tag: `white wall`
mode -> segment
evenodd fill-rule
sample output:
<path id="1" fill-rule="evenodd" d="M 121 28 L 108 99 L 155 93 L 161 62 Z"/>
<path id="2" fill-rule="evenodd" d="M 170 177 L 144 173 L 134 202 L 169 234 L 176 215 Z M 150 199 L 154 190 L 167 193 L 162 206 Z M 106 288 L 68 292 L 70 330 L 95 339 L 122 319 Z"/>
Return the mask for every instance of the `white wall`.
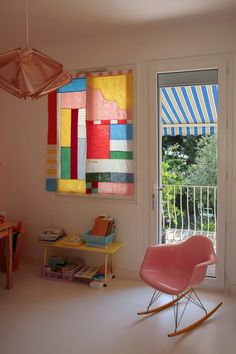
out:
<path id="1" fill-rule="evenodd" d="M 71 43 L 59 43 L 48 46 L 41 46 L 37 48 L 43 51 L 64 63 L 67 69 L 73 69 L 135 63 L 137 68 L 137 113 L 136 122 L 137 150 L 137 201 L 133 203 L 127 201 L 62 197 L 57 197 L 53 199 L 51 194 L 45 191 L 44 184 L 45 158 L 47 130 L 47 101 L 45 97 L 37 101 L 21 101 L 6 93 L 2 93 L 1 106 L 2 118 L 4 122 L 4 147 L 6 187 L 4 191 L 6 199 L 5 207 L 11 220 L 23 219 L 26 231 L 26 237 L 23 251 L 24 255 L 36 261 L 41 258 L 41 250 L 36 241 L 37 235 L 45 226 L 56 225 L 64 226 L 67 231 L 83 231 L 90 227 L 95 216 L 102 212 L 107 212 L 115 217 L 117 223 L 118 239 L 125 243 L 117 258 L 117 265 L 119 274 L 128 276 L 137 275 L 145 248 L 148 243 L 148 210 L 149 206 L 148 175 L 148 116 L 143 98 L 147 91 L 144 78 L 144 61 L 158 59 L 231 52 L 235 54 L 236 48 L 235 36 L 236 32 L 235 19 L 229 18 L 207 19 L 203 17 L 199 19 L 192 19 L 135 29 L 126 33 L 107 34 L 102 37 L 85 38 L 78 41 L 74 38 Z M 228 225 L 227 256 L 227 270 L 230 276 L 232 289 L 236 289 L 236 237 L 233 231 L 236 227 L 236 219 L 232 218 L 232 223 Z M 234 179 L 230 189 L 232 193 L 232 210 L 236 210 L 236 162 L 233 157 L 231 163 Z M 236 61 L 234 57 L 233 66 L 234 72 L 228 72 L 232 76 L 234 94 L 236 83 Z M 231 121 L 231 132 L 236 132 L 235 122 Z M 232 152 L 236 151 L 235 139 L 233 139 Z"/>

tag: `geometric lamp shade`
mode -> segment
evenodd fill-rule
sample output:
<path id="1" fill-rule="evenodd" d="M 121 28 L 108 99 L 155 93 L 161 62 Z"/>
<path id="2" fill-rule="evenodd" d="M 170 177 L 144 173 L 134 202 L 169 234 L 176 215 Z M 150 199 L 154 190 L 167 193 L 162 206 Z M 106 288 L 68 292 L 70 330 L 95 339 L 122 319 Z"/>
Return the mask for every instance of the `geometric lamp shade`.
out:
<path id="1" fill-rule="evenodd" d="M 29 97 L 34 98 L 38 98 L 51 92 L 68 83 L 72 80 L 72 76 L 64 70 L 62 64 L 35 49 L 23 48 L 19 48 L 0 54 L 0 87 L 11 94 L 15 95 L 16 97 L 23 98 Z"/>

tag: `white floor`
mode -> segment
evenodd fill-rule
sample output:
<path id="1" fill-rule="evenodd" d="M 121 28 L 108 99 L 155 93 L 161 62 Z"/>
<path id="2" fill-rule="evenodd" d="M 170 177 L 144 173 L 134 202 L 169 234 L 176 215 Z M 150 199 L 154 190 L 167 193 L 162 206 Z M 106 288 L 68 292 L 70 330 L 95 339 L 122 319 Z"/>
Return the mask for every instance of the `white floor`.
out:
<path id="1" fill-rule="evenodd" d="M 166 334 L 173 329 L 173 309 L 167 310 L 157 315 L 141 318 L 136 315 L 137 311 L 145 308 L 152 292 L 150 288 L 146 287 L 142 282 L 118 279 L 111 280 L 107 288 L 97 289 L 90 289 L 86 284 L 66 284 L 40 279 L 38 268 L 23 265 L 21 270 L 14 274 L 14 287 L 10 290 L 4 290 L 5 277 L 0 273 L 0 354 L 7 354 L 138 354 L 166 354 L 171 353 L 180 354 L 231 354 L 236 353 L 236 296 L 218 292 L 200 291 L 201 296 L 209 308 L 222 299 L 225 304 L 204 325 L 187 334 L 174 338 L 168 338 Z M 190 311 L 189 316 L 195 319 L 195 314 Z"/>

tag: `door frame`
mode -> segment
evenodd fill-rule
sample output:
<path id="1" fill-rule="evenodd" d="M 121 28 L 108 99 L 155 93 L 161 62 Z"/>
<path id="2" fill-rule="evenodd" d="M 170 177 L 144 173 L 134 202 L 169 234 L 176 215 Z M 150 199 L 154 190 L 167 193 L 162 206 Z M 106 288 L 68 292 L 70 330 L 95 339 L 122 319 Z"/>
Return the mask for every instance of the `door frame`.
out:
<path id="1" fill-rule="evenodd" d="M 218 194 L 217 199 L 220 206 L 217 219 L 217 256 L 219 261 L 216 265 L 216 278 L 207 278 L 204 283 L 205 286 L 224 289 L 226 285 L 226 246 L 226 226 L 231 218 L 230 210 L 231 200 L 231 195 L 229 191 L 230 178 L 229 177 L 231 168 L 230 165 L 230 133 L 227 137 L 227 130 L 229 119 L 229 98 L 228 100 L 229 81 L 227 77 L 227 72 L 229 61 L 229 54 L 216 55 L 202 56 L 158 60 L 146 62 L 146 72 L 148 80 L 148 103 L 149 121 L 149 156 L 150 160 L 149 175 L 149 221 L 150 225 L 149 244 L 152 245 L 157 243 L 157 239 L 156 232 L 158 227 L 157 207 L 159 202 L 157 194 L 155 190 L 158 173 L 157 157 L 155 153 L 160 145 L 161 142 L 159 138 L 157 120 L 159 107 L 158 106 L 157 92 L 158 88 L 157 83 L 157 75 L 160 73 L 169 72 L 197 70 L 214 68 L 218 69 L 218 113 L 219 117 L 224 117 L 224 119 L 219 119 L 218 124 L 218 167 L 218 178 L 217 183 L 218 187 Z"/>

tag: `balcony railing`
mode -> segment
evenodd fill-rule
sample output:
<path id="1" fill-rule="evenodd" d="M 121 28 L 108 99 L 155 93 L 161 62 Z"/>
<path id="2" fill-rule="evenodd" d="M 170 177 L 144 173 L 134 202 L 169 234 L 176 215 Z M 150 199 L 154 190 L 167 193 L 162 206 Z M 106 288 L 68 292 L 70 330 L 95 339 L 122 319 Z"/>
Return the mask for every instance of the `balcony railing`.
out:
<path id="1" fill-rule="evenodd" d="M 217 228 L 217 186 L 202 186 L 180 185 L 163 185 L 162 194 L 162 235 L 163 239 L 162 241 L 167 243 L 180 241 L 192 235 L 197 234 L 205 235 L 212 239 L 212 240 L 215 245 L 215 240 Z"/>

